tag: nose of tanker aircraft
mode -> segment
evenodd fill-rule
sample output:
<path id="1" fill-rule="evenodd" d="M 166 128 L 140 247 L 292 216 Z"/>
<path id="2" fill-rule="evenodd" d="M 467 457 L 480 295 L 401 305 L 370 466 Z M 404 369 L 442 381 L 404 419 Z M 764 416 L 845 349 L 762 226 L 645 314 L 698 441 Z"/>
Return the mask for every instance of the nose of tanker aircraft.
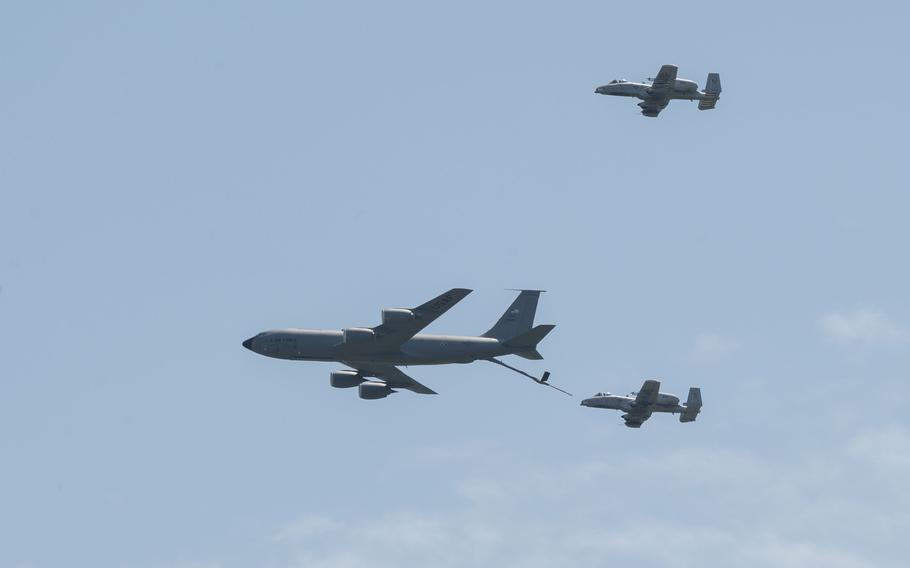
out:
<path id="1" fill-rule="evenodd" d="M 243 347 L 244 347 L 252 351 L 253 349 L 252 345 L 253 341 L 253 337 L 248 339 L 242 342 Z"/>

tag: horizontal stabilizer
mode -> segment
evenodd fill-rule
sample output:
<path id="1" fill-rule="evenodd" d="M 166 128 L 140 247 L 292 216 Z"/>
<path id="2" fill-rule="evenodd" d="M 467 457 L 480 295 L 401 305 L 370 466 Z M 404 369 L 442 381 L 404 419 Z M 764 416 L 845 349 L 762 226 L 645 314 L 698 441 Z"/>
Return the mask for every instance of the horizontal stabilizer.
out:
<path id="1" fill-rule="evenodd" d="M 706 94 L 704 98 L 699 101 L 698 108 L 700 110 L 710 110 L 715 108 L 718 99 L 718 95 L 712 95 Z"/>
<path id="2" fill-rule="evenodd" d="M 680 414 L 680 419 L 678 420 L 682 423 L 692 422 L 696 420 L 696 418 L 699 413 L 697 410 L 691 411 L 688 410 Z"/>
<path id="3" fill-rule="evenodd" d="M 520 348 L 525 347 L 532 351 L 536 346 L 556 326 L 551 324 L 541 324 L 515 337 L 504 342 L 505 345 L 512 348 Z"/>
<path id="4" fill-rule="evenodd" d="M 515 352 L 515 355 L 519 356 L 526 359 L 533 360 L 540 360 L 545 359 L 540 352 L 535 349 L 529 349 L 531 350 Z"/>

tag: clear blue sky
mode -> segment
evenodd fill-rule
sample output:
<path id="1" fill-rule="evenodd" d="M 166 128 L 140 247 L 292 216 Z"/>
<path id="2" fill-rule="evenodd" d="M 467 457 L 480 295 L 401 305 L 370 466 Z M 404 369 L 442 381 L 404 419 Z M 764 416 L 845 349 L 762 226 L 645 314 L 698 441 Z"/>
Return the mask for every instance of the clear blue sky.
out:
<path id="1" fill-rule="evenodd" d="M 899 567 L 910 528 L 910 376 L 907 159 L 907 9 L 897 2 L 833 3 L 223 2 L 20 2 L 0 9 L 0 566 L 161 568 L 308 567 L 595 567 L 618 563 L 648 567 Z M 455 285 L 477 290 L 428 331 L 482 333 L 511 301 L 513 287 L 544 288 L 537 322 L 559 324 L 540 347 L 547 360 L 521 364 L 577 394 L 572 400 L 488 364 L 410 370 L 440 396 L 401 394 L 373 403 L 327 385 L 335 365 L 285 362 L 254 356 L 239 342 L 266 328 L 376 325 L 381 307 L 413 306 Z M 641 117 L 633 101 L 595 96 L 592 89 L 616 77 L 647 78 L 666 62 L 702 85 L 708 72 L 720 72 L 725 90 L 716 111 L 698 112 L 694 103 L 674 102 L 656 120 Z M 701 385 L 706 409 L 694 425 L 657 415 L 639 431 L 623 428 L 618 414 L 577 407 L 580 398 L 600 390 L 630 391 L 648 377 L 660 377 L 670 393 Z"/>

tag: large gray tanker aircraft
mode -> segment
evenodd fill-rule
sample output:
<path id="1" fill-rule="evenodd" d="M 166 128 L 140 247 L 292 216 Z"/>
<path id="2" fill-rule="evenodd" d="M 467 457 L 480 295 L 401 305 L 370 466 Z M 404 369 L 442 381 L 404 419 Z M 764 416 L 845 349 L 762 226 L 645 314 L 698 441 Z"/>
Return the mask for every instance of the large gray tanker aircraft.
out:
<path id="1" fill-rule="evenodd" d="M 699 100 L 698 110 L 714 109 L 721 92 L 719 73 L 708 73 L 705 89 L 699 92 L 697 82 L 677 78 L 677 67 L 673 65 L 663 65 L 656 77 L 645 82 L 638 83 L 621 79 L 612 81 L 606 85 L 600 86 L 595 90 L 595 94 L 641 98 L 640 109 L 644 116 L 655 117 L 674 99 Z"/>
<path id="2" fill-rule="evenodd" d="M 469 294 L 473 290 L 454 288 L 415 308 L 383 309 L 381 313 L 382 324 L 373 328 L 355 327 L 338 330 L 280 329 L 263 332 L 242 342 L 243 346 L 256 353 L 274 358 L 309 361 L 338 362 L 352 368 L 331 372 L 330 385 L 337 388 L 357 388 L 362 399 L 381 399 L 401 388 L 422 394 L 438 394 L 401 371 L 398 366 L 462 363 L 485 360 L 504 366 L 547 386 L 557 388 L 547 382 L 549 372 L 539 379 L 500 361 L 495 357 L 513 354 L 527 359 L 538 360 L 543 358 L 536 346 L 555 326 L 551 325 L 533 326 L 540 290 L 523 290 L 493 327 L 480 337 L 418 334 L 425 328 Z"/>
<path id="3" fill-rule="evenodd" d="M 680 413 L 680 422 L 691 422 L 695 420 L 701 409 L 702 405 L 701 392 L 699 388 L 693 387 L 689 389 L 688 398 L 685 405 L 679 405 L 679 399 L 676 395 L 659 392 L 660 382 L 656 380 L 650 379 L 645 381 L 639 392 L 634 392 L 627 396 L 599 393 L 581 402 L 582 406 L 620 410 L 626 412 L 622 417 L 627 427 L 638 428 L 655 412 Z"/>

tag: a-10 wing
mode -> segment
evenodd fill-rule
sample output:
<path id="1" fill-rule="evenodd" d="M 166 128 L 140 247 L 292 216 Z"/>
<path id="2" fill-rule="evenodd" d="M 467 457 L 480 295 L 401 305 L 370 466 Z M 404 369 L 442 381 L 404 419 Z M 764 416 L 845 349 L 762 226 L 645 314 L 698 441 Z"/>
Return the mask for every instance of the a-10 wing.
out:
<path id="1" fill-rule="evenodd" d="M 657 401 L 659 392 L 660 384 L 659 380 L 650 379 L 645 381 L 636 396 L 629 411 L 622 416 L 627 426 L 634 427 L 639 427 L 645 421 L 649 419 L 652 413 L 651 408 Z"/>
<path id="2" fill-rule="evenodd" d="M 678 69 L 676 65 L 663 65 L 653 81 L 650 89 L 654 94 L 663 93 L 668 93 L 674 88 Z"/>
<path id="3" fill-rule="evenodd" d="M 633 411 L 622 416 L 626 426 L 632 427 L 636 428 L 641 426 L 643 422 L 649 419 L 651 415 L 651 412 L 637 413 Z"/>
<path id="4" fill-rule="evenodd" d="M 636 396 L 635 403 L 635 407 L 642 407 L 654 405 L 657 401 L 660 387 L 660 381 L 651 379 L 645 381 Z"/>
<path id="5" fill-rule="evenodd" d="M 663 65 L 648 90 L 649 96 L 639 104 L 642 114 L 652 117 L 656 117 L 668 104 L 670 99 L 670 94 L 674 87 L 677 76 L 678 67 L 674 65 Z"/>
<path id="6" fill-rule="evenodd" d="M 669 100 L 665 98 L 663 99 L 658 99 L 648 99 L 638 104 L 641 109 L 641 113 L 646 116 L 655 117 L 668 105 Z"/>
<path id="7" fill-rule="evenodd" d="M 391 323 L 384 323 L 376 327 L 372 328 L 376 335 L 376 340 L 370 347 L 374 349 L 389 350 L 395 350 L 451 308 L 469 294 L 473 290 L 461 288 L 454 288 L 410 310 L 414 315 L 413 319 Z"/>

